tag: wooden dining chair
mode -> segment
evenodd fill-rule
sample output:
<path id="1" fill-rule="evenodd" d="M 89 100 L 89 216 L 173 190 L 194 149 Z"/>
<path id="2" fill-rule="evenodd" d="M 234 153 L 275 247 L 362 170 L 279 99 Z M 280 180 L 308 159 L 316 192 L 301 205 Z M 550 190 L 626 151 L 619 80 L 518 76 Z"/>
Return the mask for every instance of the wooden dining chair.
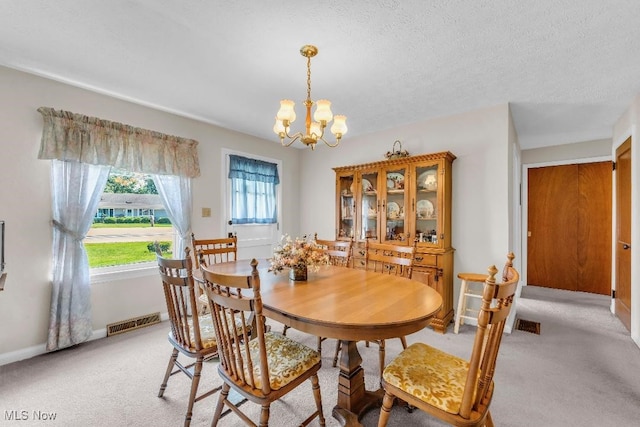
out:
<path id="1" fill-rule="evenodd" d="M 211 315 L 191 316 L 191 307 L 196 307 L 196 296 L 190 248 L 186 247 L 184 259 L 169 259 L 157 254 L 157 261 L 170 322 L 170 331 L 168 335 L 168 339 L 173 348 L 165 374 L 157 397 L 163 397 L 169 378 L 179 372 L 186 374 L 191 380 L 191 387 L 184 425 L 186 427 L 190 425 L 194 403 L 199 401 L 219 391 L 221 387 L 214 388 L 197 396 L 203 362 L 218 355 L 218 348 Z M 186 364 L 178 360 L 179 352 L 187 357 L 192 363 Z"/>
<path id="2" fill-rule="evenodd" d="M 344 241 L 334 240 L 318 239 L 316 232 L 314 235 L 314 240 L 318 250 L 328 256 L 329 264 L 338 266 L 349 267 L 351 266 L 352 251 L 353 239 Z M 317 337 L 317 351 L 322 352 L 322 342 L 327 338 L 323 337 Z M 333 366 L 336 367 L 340 344 L 338 340 L 336 347 Z M 283 330 L 283 334 L 286 335 L 289 325 L 284 325 Z"/>
<path id="3" fill-rule="evenodd" d="M 192 247 L 195 252 L 200 251 L 209 265 L 224 262 L 237 261 L 237 237 L 233 236 L 224 238 L 198 239 L 195 238 L 195 233 L 192 233 L 191 238 Z M 196 267 L 199 268 L 198 262 L 196 262 Z"/>
<path id="4" fill-rule="evenodd" d="M 325 426 L 318 375 L 321 364 L 321 357 L 318 352 L 279 333 L 273 332 L 265 332 L 265 319 L 262 313 L 262 301 L 260 291 L 260 277 L 257 269 L 258 263 L 254 258 L 251 262 L 251 273 L 247 276 L 220 274 L 201 269 L 203 277 L 216 333 L 219 338 L 220 361 L 218 371 L 223 380 L 222 390 L 215 410 L 212 427 L 216 426 L 226 405 L 246 423 L 256 426 L 228 397 L 231 388 L 246 399 L 262 406 L 259 426 L 268 426 L 270 407 L 271 403 L 292 391 L 308 379 L 311 383 L 316 409 L 301 425 L 307 425 L 317 417 L 321 426 Z M 253 335 L 248 320 L 252 315 L 255 320 Z"/>
<path id="5" fill-rule="evenodd" d="M 511 266 L 505 266 L 502 283 L 496 283 L 495 275 L 498 271 L 494 265 L 488 268 L 489 275 L 484 284 L 482 303 L 478 317 L 478 324 L 470 359 L 466 360 L 447 353 L 423 343 L 414 343 L 406 349 L 387 366 L 383 372 L 382 385 L 385 391 L 378 427 L 386 426 L 395 397 L 451 425 L 458 426 L 482 426 L 493 427 L 493 423 L 489 408 L 494 390 L 493 377 L 505 323 L 511 308 L 519 279 L 519 273 Z"/>
<path id="6" fill-rule="evenodd" d="M 229 262 L 237 260 L 237 237 L 235 236 L 224 238 L 196 239 L 195 233 L 191 233 L 191 241 L 192 251 L 194 258 L 194 269 L 199 272 L 201 263 L 205 265 L 210 265 L 222 262 Z M 201 281 L 197 277 L 196 282 L 199 286 L 196 288 L 199 308 L 199 313 L 203 314 L 207 312 L 208 308 L 206 296 L 203 289 Z"/>
<path id="7" fill-rule="evenodd" d="M 328 256 L 330 265 L 346 267 L 348 268 L 352 266 L 352 256 L 353 238 L 347 241 L 320 239 L 318 239 L 317 232 L 314 237 L 319 250 Z M 340 349 L 340 341 L 337 340 L 334 353 L 333 366 L 336 368 Z M 318 337 L 317 346 L 317 350 L 321 352 L 322 343 L 327 337 Z"/>
<path id="8" fill-rule="evenodd" d="M 367 240 L 365 246 L 365 268 L 370 271 L 410 278 L 412 277 L 412 270 L 415 252 L 415 246 L 408 246 L 378 243 Z M 386 350 L 386 345 L 385 340 L 371 341 L 379 346 L 379 371 L 381 376 L 385 366 Z M 407 349 L 407 343 L 405 337 L 401 335 L 400 339 L 403 349 Z M 366 342 L 368 347 L 369 341 Z"/>
<path id="9" fill-rule="evenodd" d="M 353 239 L 347 240 L 334 240 L 318 239 L 316 232 L 314 239 L 319 250 L 328 256 L 330 264 L 333 265 L 347 267 L 351 267 Z"/>

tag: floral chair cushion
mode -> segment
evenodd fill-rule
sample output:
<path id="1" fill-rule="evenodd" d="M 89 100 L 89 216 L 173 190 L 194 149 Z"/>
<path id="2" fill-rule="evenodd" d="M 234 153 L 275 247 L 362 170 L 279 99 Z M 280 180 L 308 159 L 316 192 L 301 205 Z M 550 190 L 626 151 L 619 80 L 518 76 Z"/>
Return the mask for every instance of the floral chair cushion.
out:
<path id="1" fill-rule="evenodd" d="M 316 351 L 279 333 L 273 332 L 267 332 L 265 335 L 265 342 L 270 378 L 269 377 L 271 390 L 277 390 L 294 380 L 313 366 L 321 361 L 321 355 Z M 253 373 L 256 380 L 255 388 L 260 388 L 262 385 L 259 366 L 259 344 L 257 339 L 250 341 L 250 353 L 253 364 Z M 245 375 L 248 375 L 248 367 L 245 365 Z"/>
<path id="2" fill-rule="evenodd" d="M 209 313 L 198 316 L 199 327 L 203 349 L 213 348 L 217 346 L 217 338 L 215 334 L 215 330 L 212 317 Z M 193 327 L 193 318 L 189 318 L 188 323 L 191 342 L 195 342 Z M 241 320 L 236 319 L 236 327 L 239 334 L 242 330 Z M 190 351 L 196 351 L 195 344 L 190 347 Z"/>
<path id="3" fill-rule="evenodd" d="M 197 316 L 198 318 L 200 333 L 203 348 L 211 348 L 217 346 L 217 340 L 213 323 L 212 316 L 209 314 Z M 189 331 L 192 343 L 194 341 L 193 320 L 191 317 L 188 321 L 189 323 Z M 192 346 L 190 350 L 195 351 L 195 346 Z"/>
<path id="4" fill-rule="evenodd" d="M 207 297 L 206 293 L 202 293 L 198 298 L 199 303 L 200 303 L 205 306 L 208 307 L 209 303 L 208 297 Z"/>
<path id="5" fill-rule="evenodd" d="M 422 343 L 414 343 L 406 349 L 386 367 L 383 373 L 383 379 L 389 384 L 405 392 L 426 403 L 449 413 L 455 414 L 459 412 L 465 385 L 469 365 L 467 361 Z"/>

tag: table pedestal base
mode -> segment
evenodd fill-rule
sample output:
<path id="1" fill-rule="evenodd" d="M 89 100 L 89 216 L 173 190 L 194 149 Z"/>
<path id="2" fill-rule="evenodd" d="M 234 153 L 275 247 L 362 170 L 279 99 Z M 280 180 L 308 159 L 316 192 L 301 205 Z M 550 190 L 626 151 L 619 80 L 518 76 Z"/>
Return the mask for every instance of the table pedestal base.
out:
<path id="1" fill-rule="evenodd" d="M 380 389 L 374 392 L 365 390 L 364 374 L 364 370 L 361 365 L 362 359 L 357 349 L 356 342 L 352 341 L 341 341 L 341 353 L 339 361 L 339 365 L 340 371 L 338 381 L 338 400 L 337 405 L 333 408 L 332 415 L 344 426 L 361 426 L 359 419 L 370 409 L 381 406 L 384 395 L 384 390 Z"/>

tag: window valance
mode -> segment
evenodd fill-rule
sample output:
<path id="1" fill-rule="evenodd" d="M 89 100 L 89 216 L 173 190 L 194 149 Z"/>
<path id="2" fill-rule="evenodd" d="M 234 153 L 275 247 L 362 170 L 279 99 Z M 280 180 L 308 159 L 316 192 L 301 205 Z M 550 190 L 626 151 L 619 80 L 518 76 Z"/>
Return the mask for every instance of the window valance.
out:
<path id="1" fill-rule="evenodd" d="M 264 182 L 279 185 L 279 176 L 276 164 L 260 160 L 234 155 L 230 155 L 229 173 L 228 177 L 257 182 Z"/>
<path id="2" fill-rule="evenodd" d="M 111 166 L 133 172 L 164 175 L 174 175 L 192 178 L 200 175 L 197 147 L 198 141 L 165 134 L 128 125 L 41 106 L 37 111 L 43 115 L 44 125 L 38 159 L 53 159 Z"/>

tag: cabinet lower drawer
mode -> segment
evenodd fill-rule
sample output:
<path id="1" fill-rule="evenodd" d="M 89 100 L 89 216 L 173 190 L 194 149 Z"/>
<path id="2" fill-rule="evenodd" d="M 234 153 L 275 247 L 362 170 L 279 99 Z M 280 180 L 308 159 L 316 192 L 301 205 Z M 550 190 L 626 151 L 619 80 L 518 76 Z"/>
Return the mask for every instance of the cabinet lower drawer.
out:
<path id="1" fill-rule="evenodd" d="M 414 266 L 437 267 L 438 263 L 438 257 L 437 255 L 421 253 L 416 253 L 414 259 Z"/>

